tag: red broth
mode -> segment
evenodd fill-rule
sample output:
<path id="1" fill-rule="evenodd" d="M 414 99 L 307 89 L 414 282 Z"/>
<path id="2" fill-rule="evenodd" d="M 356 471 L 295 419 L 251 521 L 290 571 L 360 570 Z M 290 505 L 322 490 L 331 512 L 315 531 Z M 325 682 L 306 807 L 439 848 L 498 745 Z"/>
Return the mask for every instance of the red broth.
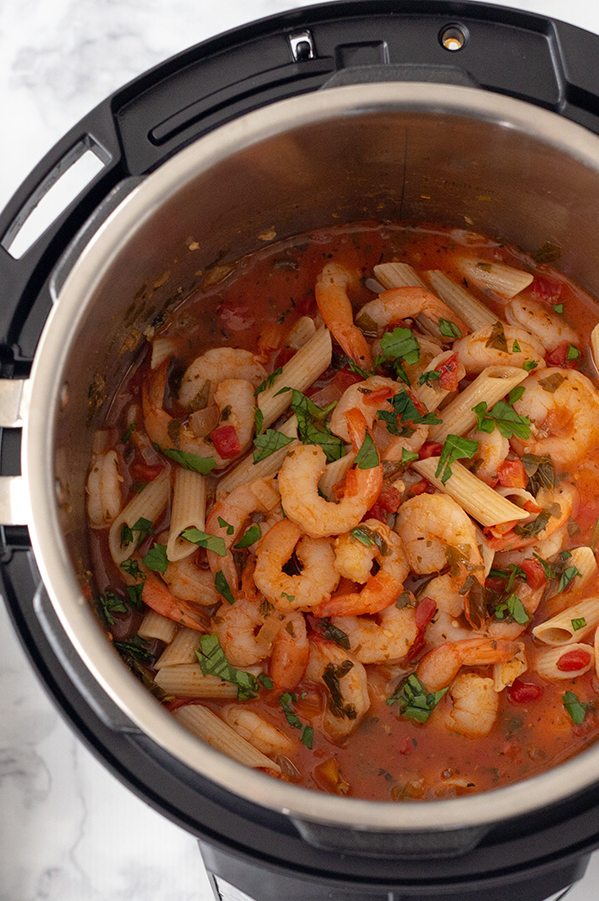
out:
<path id="1" fill-rule="evenodd" d="M 434 645 L 422 629 L 404 657 L 366 666 L 371 707 L 336 741 L 323 726 L 323 716 L 331 706 L 331 691 L 323 681 L 303 678 L 290 691 L 271 686 L 268 654 L 258 664 L 262 677 L 256 696 L 241 701 L 173 696 L 155 685 L 156 663 L 165 646 L 161 640 L 136 638 L 145 610 L 143 577 L 126 579 L 111 556 L 108 539 L 110 522 L 89 529 L 94 575 L 91 590 L 106 629 L 128 663 L 170 710 L 198 703 L 218 714 L 232 702 L 258 714 L 292 740 L 293 750 L 269 755 L 281 770 L 272 774 L 317 790 L 381 800 L 438 799 L 479 792 L 528 778 L 572 757 L 596 738 L 599 726 L 593 640 L 594 628 L 580 639 L 592 657 L 592 666 L 581 676 L 556 679 L 544 677 L 536 670 L 537 656 L 550 648 L 532 635 L 531 629 L 580 599 L 598 594 L 597 574 L 591 574 L 581 590 L 577 571 L 568 581 L 568 552 L 580 546 L 596 548 L 599 518 L 599 446 L 595 439 L 574 467 L 564 468 L 557 457 L 553 461 L 557 484 L 576 487 L 576 498 L 557 551 L 528 573 L 529 585 L 542 585 L 542 596 L 518 640 L 523 643 L 528 667 L 498 694 L 499 703 L 493 726 L 486 735 L 472 737 L 448 726 L 451 690 L 438 700 L 425 722 L 412 718 L 392 696 L 399 683 L 415 670 Z M 153 339 L 169 339 L 172 359 L 164 402 L 166 414 L 182 423 L 189 414 L 177 401 L 177 382 L 191 362 L 212 347 L 230 347 L 261 353 L 267 373 L 273 373 L 295 354 L 286 339 L 301 316 L 320 317 L 314 290 L 319 273 L 329 261 L 360 271 L 363 280 L 350 295 L 354 313 L 376 296 L 371 289 L 374 265 L 395 260 L 408 263 L 418 272 L 441 269 L 456 283 L 465 286 L 500 319 L 504 318 L 505 300 L 467 281 L 456 268 L 456 259 L 464 255 L 530 272 L 535 278 L 520 296 L 534 299 L 577 331 L 576 353 L 565 348 L 551 363 L 573 367 L 596 382 L 597 372 L 590 350 L 590 334 L 598 319 L 596 302 L 548 263 L 537 263 L 526 253 L 468 232 L 437 227 L 367 223 L 324 230 L 273 245 L 233 265 L 208 271 L 202 287 L 169 313 Z M 157 478 L 172 461 L 139 440 L 143 433 L 142 390 L 150 378 L 151 342 L 146 343 L 128 380 L 118 387 L 97 440 L 97 452 L 117 451 L 121 509 L 146 484 Z M 391 528 L 396 523 L 397 496 L 402 504 L 432 486 L 407 476 L 405 493 L 392 485 L 405 474 L 397 471 L 384 479 L 384 491 L 371 511 Z M 332 363 L 305 393 L 310 396 L 335 383 L 342 391 L 361 378 L 334 340 Z M 484 630 L 490 622 L 513 621 L 518 611 L 506 608 L 506 569 L 486 581 Z M 170 521 L 170 503 L 141 541 L 132 558 L 143 562 L 154 544 L 164 544 Z M 423 603 L 429 576 L 412 572 L 396 592 L 413 591 L 411 605 Z M 226 469 L 208 474 L 208 511 L 217 496 L 219 481 L 238 464 L 234 459 Z M 228 602 L 220 595 L 215 605 L 201 608 L 207 634 Z M 309 636 L 318 644 L 323 619 L 304 608 Z M 257 544 L 236 553 L 236 564 L 252 570 Z M 191 558 L 201 572 L 209 573 L 206 551 L 200 547 Z M 462 670 L 492 679 L 493 666 L 471 666 Z M 359 591 L 359 585 L 343 579 L 333 594 Z M 399 325 L 422 337 L 420 325 L 410 318 Z M 523 449 L 512 441 L 509 458 L 518 461 Z M 463 612 L 453 618 L 457 627 L 468 628 Z M 512 597 L 523 583 L 521 569 L 514 583 Z M 546 582 L 544 563 L 558 573 Z M 474 376 L 466 373 L 459 386 L 466 387 Z M 256 605 L 264 604 L 265 597 L 253 595 Z M 256 526 L 267 517 L 253 516 Z M 161 580 L 160 570 L 150 577 Z"/>

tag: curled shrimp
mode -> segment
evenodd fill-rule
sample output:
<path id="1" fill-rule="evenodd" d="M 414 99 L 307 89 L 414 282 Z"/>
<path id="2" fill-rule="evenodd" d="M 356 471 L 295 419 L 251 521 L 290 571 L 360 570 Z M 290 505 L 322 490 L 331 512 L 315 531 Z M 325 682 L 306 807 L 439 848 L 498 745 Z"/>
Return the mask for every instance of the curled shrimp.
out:
<path id="1" fill-rule="evenodd" d="M 211 624 L 213 632 L 217 635 L 227 658 L 233 666 L 243 667 L 252 666 L 258 663 L 268 656 L 269 650 L 268 646 L 260 643 L 257 639 L 258 634 L 264 623 L 265 615 L 261 612 L 259 604 L 254 600 L 249 600 L 242 597 L 237 599 L 233 605 L 224 603 L 212 618 Z"/>
<path id="2" fill-rule="evenodd" d="M 323 684 L 328 692 L 328 702 L 323 718 L 323 727 L 330 737 L 340 743 L 353 732 L 370 707 L 367 675 L 364 666 L 350 653 L 334 643 L 320 639 L 310 639 L 310 657 L 305 677 L 307 681 Z"/>
<path id="3" fill-rule="evenodd" d="M 111 525 L 120 513 L 122 506 L 122 493 L 121 486 L 123 479 L 120 473 L 117 452 L 112 450 L 102 454 L 95 454 L 92 459 L 86 485 L 88 517 L 92 528 L 105 528 Z"/>
<path id="4" fill-rule="evenodd" d="M 506 661 L 513 657 L 517 649 L 517 645 L 512 641 L 482 637 L 477 637 L 454 642 L 446 642 L 434 648 L 425 655 L 420 662 L 417 669 L 417 676 L 428 690 L 434 692 L 442 689 L 450 685 L 456 677 L 462 666 L 485 666 Z"/>
<path id="5" fill-rule="evenodd" d="M 359 274 L 336 263 L 327 263 L 316 280 L 315 295 L 320 312 L 326 325 L 346 354 L 362 367 L 368 369 L 372 368 L 372 358 L 369 346 L 364 336 L 358 327 L 354 325 L 353 309 L 348 294 L 349 289 L 358 285 Z"/>
<path id="6" fill-rule="evenodd" d="M 509 440 L 496 429 L 490 433 L 481 431 L 475 429 L 468 434 L 468 438 L 477 442 L 478 446 L 473 459 L 476 476 L 493 488 L 498 482 L 498 468 L 505 461 L 510 449 Z"/>
<path id="7" fill-rule="evenodd" d="M 176 597 L 206 606 L 212 606 L 218 603 L 221 599 L 215 588 L 213 575 L 209 571 L 200 569 L 194 561 L 193 555 L 178 561 L 170 561 L 162 577 L 169 589 Z"/>
<path id="8" fill-rule="evenodd" d="M 467 373 L 476 374 L 491 366 L 510 366 L 523 368 L 525 362 L 535 362 L 538 370 L 545 368 L 544 356 L 545 352 L 543 345 L 535 335 L 520 327 L 496 323 L 496 325 L 484 326 L 455 342 L 453 349 L 457 352 L 459 362 L 464 366 Z"/>
<path id="9" fill-rule="evenodd" d="M 344 493 L 339 503 L 329 502 L 318 494 L 318 484 L 326 468 L 326 457 L 322 448 L 316 445 L 302 445 L 289 452 L 282 465 L 278 477 L 282 505 L 287 517 L 297 523 L 309 535 L 316 537 L 325 537 L 349 531 L 357 525 L 379 496 L 383 480 L 383 468 L 381 463 L 364 469 L 357 466 L 349 470 L 345 478 Z M 347 414 L 351 440 L 355 450 L 359 450 L 368 434 L 363 414 L 358 409 Z"/>
<path id="10" fill-rule="evenodd" d="M 206 519 L 206 531 L 224 540 L 226 554 L 224 557 L 212 551 L 207 551 L 207 558 L 214 577 L 221 570 L 227 581 L 234 594 L 238 586 L 238 577 L 232 551 L 233 545 L 238 542 L 243 526 L 247 524 L 252 513 L 258 512 L 270 515 L 279 505 L 279 495 L 274 478 L 257 478 L 251 482 L 242 484 L 233 489 L 226 497 L 216 501 Z"/>
<path id="11" fill-rule="evenodd" d="M 278 689 L 289 691 L 293 690 L 303 678 L 307 667 L 310 654 L 310 650 L 304 615 L 300 612 L 294 612 L 286 616 L 278 633 L 273 643 L 269 669 L 269 674 Z"/>
<path id="12" fill-rule="evenodd" d="M 554 367 L 528 376 L 521 384 L 525 394 L 513 405 L 519 415 L 528 417 L 533 424 L 530 438 L 519 442 L 525 451 L 538 455 L 549 454 L 559 461 L 564 469 L 585 458 L 591 447 L 597 442 L 599 435 L 599 394 L 591 381 L 580 372 Z"/>
<path id="13" fill-rule="evenodd" d="M 143 586 L 142 599 L 152 610 L 183 625 L 201 632 L 208 632 L 210 625 L 209 618 L 204 610 L 190 602 L 174 596 L 167 586 L 160 579 L 144 568 L 146 576 Z"/>
<path id="14" fill-rule="evenodd" d="M 539 508 L 540 512 L 532 515 L 528 520 L 520 521 L 515 527 L 519 531 L 515 532 L 513 524 L 508 524 L 508 530 L 499 532 L 501 526 L 489 530 L 493 537 L 487 538 L 487 542 L 494 551 L 512 551 L 545 541 L 563 528 L 571 515 L 578 498 L 578 493 L 572 485 L 564 482 L 556 488 L 550 489 L 541 488 L 537 493 L 535 501 Z M 536 521 L 539 516 L 543 516 L 544 527 L 535 526 Z"/>
<path id="15" fill-rule="evenodd" d="M 420 287 L 401 287 L 390 289 L 382 292 L 374 299 L 363 306 L 357 318 L 358 322 L 365 321 L 374 321 L 381 332 L 405 319 L 413 319 L 422 314 L 428 318 L 437 326 L 441 319 L 454 324 L 460 332 L 462 336 L 468 334 L 468 328 L 446 304 L 430 291 Z"/>
<path id="16" fill-rule="evenodd" d="M 254 389 L 267 378 L 266 370 L 256 355 L 249 351 L 237 348 L 222 347 L 210 349 L 196 358 L 189 366 L 183 376 L 179 392 L 179 401 L 185 409 L 193 411 L 210 405 L 215 399 L 214 395 L 218 385 L 225 380 L 242 380 L 250 382 Z"/>
<path id="17" fill-rule="evenodd" d="M 340 575 L 350 572 L 359 577 L 356 581 L 364 581 L 365 585 L 360 591 L 337 595 L 322 602 L 315 611 L 321 616 L 356 616 L 362 614 L 376 614 L 393 604 L 403 589 L 403 583 L 409 572 L 408 560 L 400 538 L 385 524 L 377 520 L 371 519 L 359 525 L 372 545 L 361 550 L 358 546 L 362 543 L 350 534 L 341 535 L 336 542 L 340 550 L 340 565 L 335 564 Z M 365 570 L 369 561 L 375 560 L 380 565 L 375 574 Z M 357 561 L 357 557 L 362 559 L 361 567 Z"/>
<path id="18" fill-rule="evenodd" d="M 480 738 L 489 734 L 496 720 L 499 707 L 499 696 L 494 687 L 493 679 L 481 676 L 475 673 L 463 673 L 458 675 L 448 692 L 448 696 L 452 706 L 446 713 L 445 725 L 450 730 L 470 738 Z"/>
<path id="19" fill-rule="evenodd" d="M 394 664 L 405 656 L 418 637 L 419 631 L 416 625 L 416 613 L 414 607 L 408 606 L 399 609 L 393 604 L 374 616 L 347 616 L 333 617 L 331 622 L 348 636 L 352 652 L 357 660 L 363 664 Z"/>
<path id="20" fill-rule="evenodd" d="M 563 318 L 557 314 L 549 312 L 547 306 L 528 298 L 516 297 L 505 307 L 505 315 L 508 322 L 515 326 L 524 328 L 536 336 L 547 351 L 552 351 L 561 343 L 565 341 L 575 344 L 579 343 L 579 337 L 576 331 L 566 324 Z"/>
<path id="21" fill-rule="evenodd" d="M 239 705 L 227 705 L 222 711 L 222 718 L 247 741 L 263 753 L 270 756 L 277 755 L 289 755 L 294 753 L 296 749 L 296 743 L 279 729 L 254 711 Z"/>
<path id="22" fill-rule="evenodd" d="M 279 610 L 286 612 L 313 607 L 328 598 L 339 582 L 339 576 L 334 567 L 334 553 L 332 541 L 326 538 L 314 538 L 303 534 L 301 528 L 290 519 L 284 519 L 274 525 L 261 540 L 257 548 L 254 578 L 258 590 Z M 303 568 L 300 575 L 290 575 L 283 570 L 294 552 Z"/>

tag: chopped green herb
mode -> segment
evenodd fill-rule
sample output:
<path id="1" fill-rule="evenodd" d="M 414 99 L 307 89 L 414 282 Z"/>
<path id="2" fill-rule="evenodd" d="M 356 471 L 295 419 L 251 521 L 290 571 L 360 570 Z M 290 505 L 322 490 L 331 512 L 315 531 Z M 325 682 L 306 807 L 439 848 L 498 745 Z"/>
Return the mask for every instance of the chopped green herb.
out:
<path id="1" fill-rule="evenodd" d="M 544 572 L 545 578 L 549 581 L 555 578 L 555 572 L 552 565 L 546 560 L 534 552 L 533 551 L 533 556 L 540 562 Z"/>
<path id="2" fill-rule="evenodd" d="M 319 407 L 309 398 L 299 390 L 292 389 L 292 395 L 291 409 L 297 417 L 298 423 L 298 434 L 303 444 L 314 444 L 322 447 L 327 458 L 327 462 L 332 462 L 345 456 L 344 442 L 337 436 L 332 434 L 325 424 L 326 419 L 336 405 L 336 401 L 324 408 Z M 282 392 L 290 389 L 282 389 Z"/>
<path id="3" fill-rule="evenodd" d="M 115 622 L 111 615 L 112 613 L 117 612 L 127 613 L 127 607 L 121 598 L 117 596 L 114 592 L 109 590 L 104 594 L 98 597 L 98 601 L 103 617 L 109 625 L 114 625 Z"/>
<path id="4" fill-rule="evenodd" d="M 214 634 L 202 634 L 200 638 L 200 646 L 196 653 L 204 676 L 210 674 L 236 685 L 238 689 L 237 700 L 248 700 L 256 697 L 259 691 L 258 681 L 254 675 L 234 667 L 230 664 L 220 644 L 218 636 Z"/>
<path id="5" fill-rule="evenodd" d="M 126 586 L 126 591 L 129 604 L 136 609 L 140 610 L 142 609 L 143 591 L 143 583 L 139 583 L 132 586 Z"/>
<path id="6" fill-rule="evenodd" d="M 543 389 L 549 393 L 555 393 L 567 377 L 559 373 L 554 373 L 550 376 L 539 380 L 539 384 Z"/>
<path id="7" fill-rule="evenodd" d="M 478 442 L 453 434 L 449 434 L 444 443 L 435 475 L 436 478 L 440 478 L 442 483 L 445 484 L 452 474 L 451 464 L 459 459 L 468 458 L 472 458 L 478 449 Z"/>
<path id="8" fill-rule="evenodd" d="M 142 570 L 140 569 L 138 561 L 131 559 L 127 559 L 120 564 L 120 566 L 124 571 L 137 580 L 145 580 L 146 577 Z"/>
<path id="9" fill-rule="evenodd" d="M 389 432 L 394 435 L 401 435 L 397 424 L 398 417 L 402 422 L 412 422 L 415 424 L 440 424 L 442 421 L 433 413 L 420 414 L 414 402 L 406 390 L 403 389 L 388 400 L 393 407 L 393 412 L 378 410 L 377 417 L 381 420 L 385 421 Z"/>
<path id="10" fill-rule="evenodd" d="M 234 526 L 223 519 L 222 517 L 218 516 L 218 523 L 221 528 L 226 529 L 226 533 L 230 536 L 230 535 L 234 534 Z"/>
<path id="11" fill-rule="evenodd" d="M 147 568 L 157 572 L 165 572 L 168 566 L 168 560 L 165 545 L 155 544 L 148 552 L 142 561 Z"/>
<path id="12" fill-rule="evenodd" d="M 572 361 L 580 359 L 580 350 L 573 344 L 569 343 L 568 346 L 566 358 L 567 361 Z"/>
<path id="13" fill-rule="evenodd" d="M 320 635 L 326 639 L 334 642 L 341 647 L 348 651 L 351 649 L 349 636 L 343 631 L 328 620 L 323 618 L 318 621 L 318 631 Z"/>
<path id="14" fill-rule="evenodd" d="M 503 322 L 497 321 L 493 326 L 489 339 L 486 342 L 486 347 L 490 347 L 505 353 L 509 353 Z"/>
<path id="15" fill-rule="evenodd" d="M 192 453 L 184 452 L 174 448 L 169 448 L 162 451 L 166 456 L 172 459 L 184 468 L 191 471 L 206 475 L 212 471 L 216 464 L 214 457 L 203 457 Z"/>
<path id="16" fill-rule="evenodd" d="M 353 703 L 346 703 L 343 698 L 339 684 L 340 680 L 346 676 L 354 666 L 353 661 L 346 660 L 337 665 L 330 663 L 325 668 L 322 678 L 330 693 L 329 708 L 335 717 L 344 717 L 352 720 L 357 718 L 357 712 Z"/>
<path id="17" fill-rule="evenodd" d="M 582 724 L 585 718 L 587 709 L 589 705 L 579 700 L 575 693 L 571 691 L 566 691 L 562 698 L 564 706 L 574 723 L 578 725 Z"/>
<path id="18" fill-rule="evenodd" d="M 523 362 L 523 369 L 528 372 L 532 371 L 532 370 L 538 366 L 538 362 L 531 360 L 527 360 Z"/>
<path id="19" fill-rule="evenodd" d="M 376 546 L 382 556 L 389 556 L 391 551 L 387 543 L 380 533 L 376 529 L 372 529 L 364 525 L 360 525 L 351 530 L 351 536 L 363 544 L 368 547 Z"/>
<path id="20" fill-rule="evenodd" d="M 438 322 L 441 335 L 448 338 L 461 338 L 461 332 L 457 325 L 453 322 L 442 318 L 440 318 Z"/>
<path id="21" fill-rule="evenodd" d="M 303 744 L 311 750 L 313 746 L 313 739 L 314 731 L 313 727 L 309 726 L 305 726 L 302 731 L 300 739 Z"/>
<path id="22" fill-rule="evenodd" d="M 576 576 L 581 576 L 581 574 L 575 566 L 568 566 L 561 575 L 557 590 L 557 594 L 566 590 L 573 581 Z"/>
<path id="23" fill-rule="evenodd" d="M 264 416 L 262 411 L 260 407 L 256 406 L 254 411 L 255 427 L 256 434 L 259 434 L 262 430 L 263 425 L 264 421 Z"/>
<path id="24" fill-rule="evenodd" d="M 527 478 L 527 490 L 531 492 L 535 497 L 541 488 L 553 489 L 555 486 L 555 468 L 551 457 L 548 453 L 541 456 L 528 453 L 522 455 L 521 459 Z"/>
<path id="25" fill-rule="evenodd" d="M 255 464 L 291 443 L 294 439 L 285 435 L 278 431 L 268 428 L 264 434 L 257 435 L 254 439 L 254 444 L 257 449 L 253 453 L 253 458 Z"/>
<path id="26" fill-rule="evenodd" d="M 409 452 L 406 448 L 402 448 L 402 454 L 401 463 L 405 465 L 405 469 L 412 462 L 419 459 L 419 454 L 415 452 Z"/>
<path id="27" fill-rule="evenodd" d="M 381 339 L 381 349 L 385 357 L 404 360 L 407 365 L 413 365 L 419 362 L 420 356 L 420 346 L 416 338 L 410 329 L 398 327 L 391 331 L 385 333 Z"/>
<path id="28" fill-rule="evenodd" d="M 121 438 L 121 443 L 126 443 L 131 437 L 137 426 L 133 421 L 128 428 Z"/>
<path id="29" fill-rule="evenodd" d="M 447 688 L 433 693 L 429 692 L 414 673 L 401 680 L 391 696 L 386 700 L 389 706 L 399 701 L 400 709 L 400 715 L 409 717 L 423 723 L 427 721 L 432 712 L 448 690 Z"/>
<path id="30" fill-rule="evenodd" d="M 526 538 L 535 537 L 540 534 L 540 532 L 544 530 L 553 514 L 549 509 L 541 511 L 535 519 L 527 523 L 519 523 L 514 528 L 514 533 Z"/>
<path id="31" fill-rule="evenodd" d="M 154 535 L 151 521 L 144 518 L 140 517 L 133 526 L 129 527 L 125 522 L 121 529 L 121 547 L 129 545 L 133 540 L 133 533 L 138 532 L 137 546 L 140 545 L 148 534 Z"/>
<path id="32" fill-rule="evenodd" d="M 279 698 L 283 711 L 288 723 L 295 728 L 302 730 L 302 734 L 300 739 L 308 748 L 312 749 L 313 737 L 313 727 L 303 725 L 297 714 L 293 711 L 292 704 L 297 700 L 297 696 L 293 693 L 285 692 Z"/>
<path id="33" fill-rule="evenodd" d="M 190 542 L 215 553 L 220 556 L 225 557 L 227 552 L 224 538 L 210 534 L 196 528 L 188 528 L 181 533 L 181 537 Z"/>
<path id="34" fill-rule="evenodd" d="M 486 402 L 482 401 L 472 408 L 478 419 L 477 427 L 479 431 L 491 433 L 496 425 L 502 437 L 510 439 L 514 437 L 524 440 L 529 438 L 531 422 L 527 417 L 520 416 L 513 408 L 513 404 L 522 397 L 525 389 L 519 386 L 511 391 L 507 401 L 499 400 L 494 406 L 492 410 L 488 411 Z"/>
<path id="35" fill-rule="evenodd" d="M 257 524 L 253 524 L 245 533 L 237 544 L 233 545 L 237 549 L 241 549 L 249 547 L 261 538 L 262 534 L 260 526 Z"/>
<path id="36" fill-rule="evenodd" d="M 504 603 L 496 606 L 494 613 L 495 618 L 499 620 L 504 620 L 509 618 L 519 624 L 529 623 L 530 619 L 522 602 L 518 596 L 514 594 L 510 594 Z"/>
<path id="37" fill-rule="evenodd" d="M 260 384 L 256 389 L 254 393 L 255 397 L 259 394 L 272 387 L 277 377 L 283 372 L 283 368 L 279 367 Z"/>
<path id="38" fill-rule="evenodd" d="M 436 381 L 440 379 L 440 373 L 436 370 L 431 370 L 421 373 L 418 380 L 418 385 L 421 386 L 427 383 Z"/>
<path id="39" fill-rule="evenodd" d="M 281 592 L 281 597 L 283 597 L 287 599 L 290 603 L 294 601 L 296 596 L 288 594 L 284 592 Z"/>
<path id="40" fill-rule="evenodd" d="M 258 681 L 268 690 L 272 690 L 274 686 L 273 680 L 264 674 L 260 673 L 257 677 Z"/>
<path id="41" fill-rule="evenodd" d="M 147 649 L 147 642 L 138 635 L 135 635 L 134 638 L 126 641 L 115 641 L 113 644 L 123 656 L 130 657 L 134 660 L 143 663 L 152 663 L 154 659 L 153 655 Z"/>
<path id="42" fill-rule="evenodd" d="M 578 631 L 583 628 L 587 625 L 585 617 L 577 618 L 571 620 L 572 627 L 574 631 Z"/>
<path id="43" fill-rule="evenodd" d="M 235 604 L 235 599 L 232 593 L 231 589 L 225 576 L 222 571 L 217 571 L 215 578 L 215 587 L 219 594 L 231 605 Z"/>
<path id="44" fill-rule="evenodd" d="M 517 340 L 514 340 L 512 349 L 512 353 L 520 353 L 522 352 L 519 344 Z"/>
<path id="45" fill-rule="evenodd" d="M 559 303 L 554 305 L 553 308 L 555 312 L 559 314 L 563 314 L 564 312 L 564 306 L 563 301 Z"/>
<path id="46" fill-rule="evenodd" d="M 356 456 L 355 461 L 356 466 L 361 470 L 367 470 L 379 466 L 380 462 L 379 454 L 373 439 L 369 432 L 367 432 L 363 442 Z"/>

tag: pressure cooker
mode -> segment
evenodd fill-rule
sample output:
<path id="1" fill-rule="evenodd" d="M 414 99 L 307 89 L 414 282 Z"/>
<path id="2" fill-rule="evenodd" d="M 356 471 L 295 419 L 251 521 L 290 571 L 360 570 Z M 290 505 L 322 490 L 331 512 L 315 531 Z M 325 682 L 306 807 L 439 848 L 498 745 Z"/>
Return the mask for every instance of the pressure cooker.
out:
<path id="1" fill-rule="evenodd" d="M 66 134 L 27 178 L 0 217 L 0 574 L 2 595 L 32 665 L 76 733 L 111 772 L 157 810 L 197 836 L 218 899 L 368 901 L 506 901 L 521 897 L 542 901 L 580 878 L 599 839 L 599 745 L 543 775 L 490 793 L 443 801 L 387 803 L 315 793 L 247 769 L 198 741 L 161 708 L 111 649 L 82 591 L 90 567 L 85 525 L 85 482 L 93 435 L 112 390 L 128 371 L 144 332 L 198 285 L 202 273 L 260 248 L 266 232 L 282 239 L 333 223 L 373 220 L 429 221 L 482 232 L 531 249 L 549 241 L 562 249 L 560 269 L 599 297 L 595 239 L 599 213 L 599 38 L 570 25 L 506 8 L 441 0 L 344 0 L 278 15 L 229 32 L 181 53 L 117 91 Z M 63 172 L 90 151 L 101 165 L 94 179 L 22 255 L 14 244 L 29 214 Z"/>

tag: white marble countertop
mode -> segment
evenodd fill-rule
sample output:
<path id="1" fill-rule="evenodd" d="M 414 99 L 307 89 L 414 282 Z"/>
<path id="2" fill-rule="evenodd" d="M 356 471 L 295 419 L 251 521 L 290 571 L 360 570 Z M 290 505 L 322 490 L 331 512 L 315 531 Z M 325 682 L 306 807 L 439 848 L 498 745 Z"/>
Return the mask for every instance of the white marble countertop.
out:
<path id="1" fill-rule="evenodd" d="M 0 601 L 0 901 L 210 901 L 212 894 L 195 840 L 137 799 L 103 768 L 70 732 L 36 681 L 15 638 Z M 4 128 L 0 144 L 0 209 L 39 159 L 76 121 L 112 91 L 151 66 L 197 42 L 245 22 L 304 4 L 278 0 L 135 0 L 27 0 L 0 0 L 0 95 Z M 599 5 L 593 0 L 519 0 L 511 5 L 560 18 L 599 33 Z M 569 893 L 569 901 L 598 901 L 599 855 L 597 851 L 584 879 Z"/>

